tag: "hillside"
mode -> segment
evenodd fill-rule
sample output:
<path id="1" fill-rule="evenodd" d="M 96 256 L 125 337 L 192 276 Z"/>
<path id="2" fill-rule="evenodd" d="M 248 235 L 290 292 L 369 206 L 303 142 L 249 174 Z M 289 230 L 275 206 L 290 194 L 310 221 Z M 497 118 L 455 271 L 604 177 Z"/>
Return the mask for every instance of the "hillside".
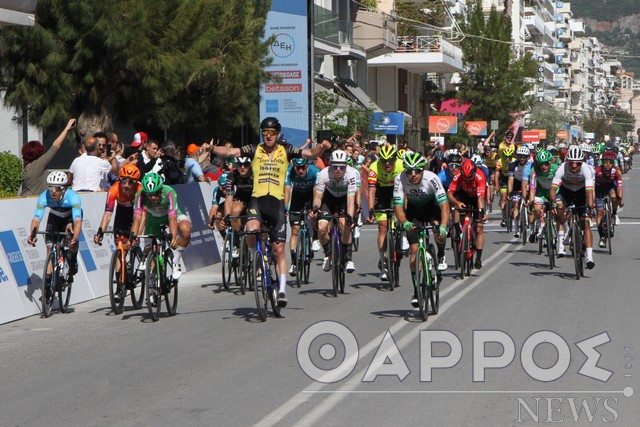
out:
<path id="1" fill-rule="evenodd" d="M 618 57 L 627 71 L 635 72 L 636 76 L 640 76 L 640 1 L 636 0 L 578 0 L 570 2 L 574 17 L 584 19 L 586 26 L 587 34 L 598 38 L 600 42 L 616 50 L 623 50 L 625 54 Z"/>

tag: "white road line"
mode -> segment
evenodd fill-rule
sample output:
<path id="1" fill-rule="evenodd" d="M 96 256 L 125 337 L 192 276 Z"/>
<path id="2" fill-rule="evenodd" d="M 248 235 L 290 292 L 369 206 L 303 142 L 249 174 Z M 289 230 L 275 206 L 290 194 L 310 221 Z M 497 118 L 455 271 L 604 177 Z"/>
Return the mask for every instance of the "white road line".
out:
<path id="1" fill-rule="evenodd" d="M 286 402 L 255 424 L 256 427 L 270 427 L 275 425 L 301 405 L 311 399 L 312 395 L 322 390 L 328 384 L 316 382 L 312 382 L 305 390 L 295 395 Z M 513 253 L 499 259 L 492 267 L 488 269 L 486 274 L 477 278 L 468 278 L 464 280 L 457 280 L 441 292 L 441 300 L 464 284 L 465 288 L 449 300 L 441 305 L 439 315 L 446 311 L 454 304 L 478 286 L 494 271 L 507 261 Z M 302 419 L 297 421 L 295 425 L 307 426 L 318 421 L 332 408 L 337 404 L 341 397 L 336 395 L 331 395 L 319 404 Z M 387 332 L 386 330 L 359 350 L 359 358 L 362 359 L 377 348 Z M 484 264 L 492 264 L 494 259 L 501 257 L 504 252 L 513 246 L 520 250 L 519 240 L 506 244 L 486 260 Z M 340 389 L 353 389 L 360 384 L 359 378 L 362 378 L 367 368 L 352 376 L 353 380 L 348 380 Z M 401 318 L 387 330 L 396 337 L 398 332 L 411 323 Z M 398 343 L 399 349 L 404 347 L 416 337 L 409 333 L 404 336 Z M 423 329 L 426 324 L 418 323 L 414 328 Z M 438 317 L 432 317 L 432 321 L 426 323 L 431 325 Z M 476 279 L 471 285 L 468 281 Z"/>

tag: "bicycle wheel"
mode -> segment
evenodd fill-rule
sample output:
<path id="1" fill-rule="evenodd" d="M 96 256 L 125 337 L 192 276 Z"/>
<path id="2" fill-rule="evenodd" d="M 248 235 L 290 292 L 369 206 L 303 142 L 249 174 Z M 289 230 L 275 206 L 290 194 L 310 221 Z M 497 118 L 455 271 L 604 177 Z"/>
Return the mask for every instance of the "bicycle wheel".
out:
<path id="1" fill-rule="evenodd" d="M 341 294 L 344 294 L 345 288 L 345 277 L 346 273 L 345 269 L 346 259 L 345 260 L 346 255 L 346 251 L 341 249 L 340 253 L 339 278 L 339 289 Z"/>
<path id="2" fill-rule="evenodd" d="M 430 276 L 426 262 L 426 252 L 424 248 L 420 248 L 417 255 L 416 276 L 415 290 L 418 302 L 419 314 L 422 321 L 426 321 L 428 318 L 428 300 L 427 289 L 430 284 Z"/>
<path id="3" fill-rule="evenodd" d="M 143 307 L 145 293 L 144 272 L 139 269 L 143 257 L 142 250 L 138 245 L 129 250 L 126 257 L 128 258 L 127 265 L 129 286 L 132 304 L 135 309 L 139 309 Z"/>
<path id="4" fill-rule="evenodd" d="M 433 244 L 429 244 L 429 248 L 430 260 L 428 260 L 428 265 L 430 273 L 431 281 L 431 285 L 429 290 L 428 288 L 429 303 L 431 306 L 432 314 L 438 314 L 439 308 L 439 294 L 441 278 L 436 266 L 436 252 Z"/>
<path id="5" fill-rule="evenodd" d="M 309 280 L 311 263 L 313 258 L 313 253 L 311 249 L 312 241 L 311 236 L 307 230 L 305 233 L 305 242 L 306 240 L 305 247 L 304 255 L 303 259 L 304 261 L 302 264 L 304 270 L 303 279 L 303 284 L 309 284 Z"/>
<path id="6" fill-rule="evenodd" d="M 243 235 L 240 240 L 240 247 L 239 270 L 240 268 L 239 285 L 242 296 L 246 293 L 247 285 L 251 291 L 253 289 L 251 285 L 252 281 L 250 278 L 251 266 L 251 262 L 248 245 L 247 244 L 245 235 Z"/>
<path id="7" fill-rule="evenodd" d="M 333 294 L 336 298 L 338 294 L 339 283 L 340 279 L 340 266 L 338 260 L 339 260 L 340 244 L 338 240 L 339 235 L 335 233 L 332 233 L 330 242 L 331 248 L 331 258 L 332 284 Z"/>
<path id="8" fill-rule="evenodd" d="M 266 321 L 267 311 L 267 297 L 266 274 L 263 256 L 260 252 L 256 251 L 252 264 L 252 274 L 250 274 L 250 279 L 254 287 L 257 312 L 258 316 L 261 321 Z"/>
<path id="9" fill-rule="evenodd" d="M 304 281 L 304 277 L 306 258 L 306 230 L 301 227 L 297 236 L 296 249 L 297 258 L 296 263 L 296 284 L 299 289 Z"/>
<path id="10" fill-rule="evenodd" d="M 385 239 L 386 249 L 386 262 L 388 281 L 388 286 L 391 292 L 395 287 L 395 280 L 394 271 L 395 273 L 394 264 L 394 253 L 393 234 L 391 229 L 391 225 L 388 221 L 387 231 Z"/>
<path id="11" fill-rule="evenodd" d="M 549 261 L 550 269 L 553 269 L 555 266 L 555 261 L 556 239 L 555 224 L 551 217 L 548 217 L 545 226 L 545 238 L 547 246 L 547 254 Z"/>
<path id="12" fill-rule="evenodd" d="M 279 289 L 279 285 L 275 264 L 272 257 L 269 261 L 269 271 L 271 275 L 271 283 L 270 287 L 267 287 L 269 300 L 275 317 L 281 317 L 281 308 L 277 302 L 277 298 Z"/>
<path id="13" fill-rule="evenodd" d="M 455 228 L 452 224 L 449 229 L 450 234 L 450 238 L 451 248 L 453 253 L 454 265 L 454 271 L 460 268 L 459 264 L 460 262 L 460 256 L 459 251 L 460 247 L 459 243 L 459 239 L 456 238 Z"/>
<path id="14" fill-rule="evenodd" d="M 576 274 L 576 279 L 579 280 L 582 274 L 581 275 L 582 270 L 581 266 L 582 246 L 580 228 L 580 220 L 575 216 L 572 225 L 572 249 L 574 261 L 574 265 Z"/>
<path id="15" fill-rule="evenodd" d="M 45 318 L 51 317 L 55 296 L 55 288 L 57 280 L 57 272 L 54 264 L 56 261 L 54 252 L 50 251 L 45 262 L 42 280 L 43 280 L 41 297 L 42 307 L 42 312 Z M 54 269 L 47 280 L 47 271 L 50 264 Z"/>
<path id="16" fill-rule="evenodd" d="M 223 244 L 222 251 L 222 274 L 223 284 L 224 288 L 228 290 L 231 281 L 233 257 L 232 253 L 233 249 L 233 233 L 230 232 L 226 234 Z"/>
<path id="17" fill-rule="evenodd" d="M 120 271 L 118 271 L 117 266 L 120 262 L 123 250 L 118 249 L 113 252 L 110 264 L 109 275 L 109 292 L 110 302 L 113 313 L 117 315 L 123 312 L 124 301 L 126 293 L 122 279 L 122 269 L 127 267 L 120 265 Z"/>
<path id="18" fill-rule="evenodd" d="M 65 251 L 63 254 L 64 262 L 62 268 L 58 268 L 57 286 L 58 290 L 58 300 L 59 308 L 62 313 L 67 313 L 69 304 L 72 286 L 72 283 L 69 283 L 69 277 L 68 270 L 69 270 L 67 258 L 66 257 L 68 252 Z"/>
<path id="19" fill-rule="evenodd" d="M 146 301 L 147 307 L 153 321 L 155 322 L 159 320 L 159 318 L 161 307 L 160 278 L 159 266 L 157 252 L 152 251 L 147 255 L 146 262 L 145 280 L 146 292 Z"/>
<path id="20" fill-rule="evenodd" d="M 521 235 L 522 241 L 523 246 L 527 243 L 528 223 L 528 217 L 526 208 L 523 201 L 521 201 L 520 218 L 519 224 Z"/>
<path id="21" fill-rule="evenodd" d="M 462 239 L 460 245 L 461 249 L 460 254 L 460 263 L 461 279 L 464 279 L 467 269 L 467 259 L 470 254 L 470 246 L 468 225 L 463 226 Z"/>
<path id="22" fill-rule="evenodd" d="M 174 256 L 171 249 L 166 249 L 164 256 L 164 274 L 162 279 L 163 285 L 163 293 L 168 314 L 171 316 L 175 315 L 177 311 L 178 297 L 178 280 L 173 280 L 173 264 Z"/>
<path id="23" fill-rule="evenodd" d="M 400 286 L 400 268 L 403 256 L 402 253 L 402 234 L 396 229 L 394 233 L 394 260 L 393 264 L 394 286 L 396 288 Z"/>
<path id="24" fill-rule="evenodd" d="M 538 244 L 538 254 L 541 255 L 544 249 L 544 244 L 546 237 L 546 226 L 545 224 L 545 229 L 543 230 L 542 231 L 543 234 L 539 237 L 541 238 L 537 238 Z M 540 231 L 538 230 L 536 229 L 536 231 Z"/>
<path id="25" fill-rule="evenodd" d="M 605 207 L 605 214 L 603 220 L 605 221 L 605 225 L 606 226 L 602 227 L 606 234 L 606 239 L 608 251 L 609 255 L 612 255 L 612 248 L 611 241 L 612 241 L 611 237 L 613 233 L 613 228 L 612 223 L 611 212 L 610 207 L 611 209 L 610 201 L 608 201 Z"/>
<path id="26" fill-rule="evenodd" d="M 513 216 L 512 218 L 513 203 L 510 197 L 507 197 L 507 201 L 506 208 L 507 216 L 506 220 L 507 226 L 507 232 L 511 233 L 513 230 Z"/>

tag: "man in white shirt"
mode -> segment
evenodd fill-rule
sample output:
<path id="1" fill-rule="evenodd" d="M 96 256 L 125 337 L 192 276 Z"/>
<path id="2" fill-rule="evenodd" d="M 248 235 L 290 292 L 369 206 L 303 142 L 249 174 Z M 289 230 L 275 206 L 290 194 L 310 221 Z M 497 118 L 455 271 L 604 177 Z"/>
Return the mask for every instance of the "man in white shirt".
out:
<path id="1" fill-rule="evenodd" d="M 107 160 L 97 156 L 98 144 L 98 139 L 94 137 L 87 137 L 83 142 L 84 152 L 72 162 L 69 171 L 71 175 L 72 187 L 74 191 L 99 191 L 108 189 L 107 173 L 111 173 L 117 176 L 118 170 L 117 162 L 115 159 L 115 152 L 112 152 L 111 157 Z"/>

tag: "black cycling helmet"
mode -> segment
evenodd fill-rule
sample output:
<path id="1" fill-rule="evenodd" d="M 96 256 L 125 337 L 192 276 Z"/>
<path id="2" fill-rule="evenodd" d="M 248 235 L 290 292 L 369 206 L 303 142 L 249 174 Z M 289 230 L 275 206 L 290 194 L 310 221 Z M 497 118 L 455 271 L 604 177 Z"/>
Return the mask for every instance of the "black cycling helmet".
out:
<path id="1" fill-rule="evenodd" d="M 281 125 L 277 118 L 273 117 L 267 117 L 261 121 L 260 128 L 263 129 L 267 128 L 276 129 L 279 133 L 281 130 Z"/>

